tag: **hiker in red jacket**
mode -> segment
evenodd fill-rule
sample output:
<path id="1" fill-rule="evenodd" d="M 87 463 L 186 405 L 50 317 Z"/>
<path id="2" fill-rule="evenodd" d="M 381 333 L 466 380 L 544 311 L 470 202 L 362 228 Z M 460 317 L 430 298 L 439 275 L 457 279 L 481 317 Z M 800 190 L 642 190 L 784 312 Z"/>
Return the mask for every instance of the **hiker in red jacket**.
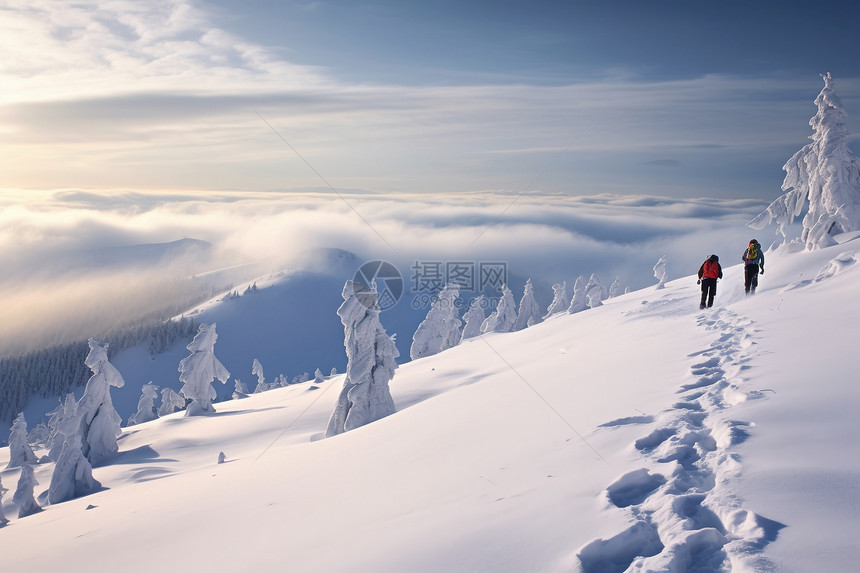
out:
<path id="1" fill-rule="evenodd" d="M 717 280 L 722 278 L 723 275 L 718 256 L 712 253 L 701 266 L 698 272 L 699 282 L 701 285 L 702 295 L 699 309 L 711 308 L 712 307 L 716 292 Z"/>

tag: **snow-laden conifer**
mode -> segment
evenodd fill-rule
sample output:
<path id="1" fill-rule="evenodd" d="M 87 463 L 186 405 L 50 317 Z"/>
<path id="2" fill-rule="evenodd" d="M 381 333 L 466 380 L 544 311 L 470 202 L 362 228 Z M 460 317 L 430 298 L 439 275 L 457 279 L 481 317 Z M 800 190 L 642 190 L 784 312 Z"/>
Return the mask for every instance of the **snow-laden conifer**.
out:
<path id="1" fill-rule="evenodd" d="M 76 415 L 81 419 L 81 446 L 83 454 L 93 466 L 98 466 L 118 452 L 117 438 L 121 435 L 121 418 L 113 406 L 110 391 L 111 386 L 120 388 L 124 386 L 124 381 L 118 370 L 109 362 L 106 347 L 94 339 L 89 339 L 90 351 L 84 362 L 94 373 L 88 381 L 83 395 L 76 408 Z"/>
<path id="2" fill-rule="evenodd" d="M 320 368 L 316 368 L 314 374 L 314 382 L 317 383 L 324 381 L 325 377 Z"/>
<path id="3" fill-rule="evenodd" d="M 585 296 L 588 302 L 589 308 L 594 308 L 602 305 L 602 301 L 604 297 L 603 288 L 598 278 L 595 274 L 592 274 L 588 282 L 585 287 Z"/>
<path id="4" fill-rule="evenodd" d="M 387 335 L 379 320 L 379 308 L 376 302 L 375 284 L 371 291 L 362 291 L 360 300 L 354 291 L 352 281 L 346 281 L 342 294 L 344 301 L 337 312 L 344 327 L 344 343 L 348 361 L 343 386 L 326 431 L 327 438 L 348 431 L 394 413 L 395 407 L 388 385 L 397 367 L 396 359 L 399 355 L 393 339 Z"/>
<path id="5" fill-rule="evenodd" d="M 155 407 L 155 402 L 158 397 L 158 387 L 150 381 L 141 387 L 141 396 L 138 402 L 137 411 L 129 417 L 127 425 L 130 426 L 153 420 L 158 417 Z"/>
<path id="6" fill-rule="evenodd" d="M 158 409 L 158 416 L 161 417 L 171 414 L 176 410 L 180 410 L 186 407 L 186 400 L 171 388 L 163 388 L 161 391 L 161 404 Z"/>
<path id="7" fill-rule="evenodd" d="M 571 314 L 583 311 L 587 308 L 587 299 L 585 293 L 585 287 L 586 283 L 584 278 L 581 274 L 577 278 L 574 284 L 574 289 L 572 298 L 567 310 Z"/>
<path id="8" fill-rule="evenodd" d="M 505 285 L 501 286 L 502 296 L 498 302 L 496 308 L 486 319 L 481 327 L 481 333 L 498 332 L 509 332 L 513 330 L 517 320 L 516 303 L 514 299 L 512 291 Z"/>
<path id="9" fill-rule="evenodd" d="M 470 304 L 469 308 L 463 316 L 464 325 L 462 330 L 460 342 L 480 335 L 482 325 L 486 318 L 484 308 L 486 298 L 482 295 L 473 299 Z"/>
<path id="10" fill-rule="evenodd" d="M 9 489 L 4 488 L 2 484 L 2 479 L 0 479 L 0 528 L 1 528 L 8 524 L 8 520 L 5 516 L 5 512 L 3 508 L 3 499 L 4 495 Z"/>
<path id="11" fill-rule="evenodd" d="M 234 400 L 246 398 L 248 397 L 248 389 L 246 385 L 238 378 L 234 378 L 234 390 L 232 396 Z"/>
<path id="12" fill-rule="evenodd" d="M 39 483 L 35 477 L 33 468 L 31 464 L 25 463 L 22 467 L 15 493 L 13 495 L 13 501 L 18 507 L 18 517 L 21 518 L 40 512 L 42 509 L 35 499 L 34 494 L 35 486 Z"/>
<path id="13" fill-rule="evenodd" d="M 77 410 L 77 402 L 73 393 L 68 393 L 63 401 L 56 409 L 49 413 L 48 426 L 51 432 L 47 445 L 49 449 L 48 458 L 54 462 L 58 461 L 64 442 L 65 436 L 60 430 L 63 425 L 64 420 L 74 415 Z"/>
<path id="14" fill-rule="evenodd" d="M 56 504 L 73 498 L 92 493 L 100 488 L 101 484 L 92 477 L 92 465 L 82 452 L 82 415 L 77 411 L 78 403 L 72 402 L 72 412 L 67 412 L 67 416 L 61 420 L 58 426 L 58 430 L 63 439 L 63 445 L 53 471 L 47 497 L 48 504 Z"/>
<path id="15" fill-rule="evenodd" d="M 433 303 L 425 318 L 419 325 L 414 334 L 409 356 L 414 360 L 439 353 L 458 344 L 460 340 L 460 327 L 462 323 L 458 316 L 457 300 L 459 295 L 459 285 L 453 284 L 447 284 Z"/>
<path id="16" fill-rule="evenodd" d="M 621 285 L 619 276 L 616 278 L 611 285 L 610 285 L 607 298 L 613 298 L 621 295 L 623 291 Z"/>
<path id="17" fill-rule="evenodd" d="M 11 468 L 20 467 L 26 464 L 30 464 L 37 463 L 37 459 L 28 442 L 27 424 L 23 412 L 18 414 L 11 427 L 8 441 L 9 443 L 10 459 L 6 467 L 7 469 Z"/>
<path id="18" fill-rule="evenodd" d="M 254 391 L 255 394 L 267 391 L 269 389 L 269 385 L 265 382 L 265 378 L 263 368 L 259 360 L 255 358 L 252 364 L 252 374 L 257 377 L 257 384 Z"/>
<path id="19" fill-rule="evenodd" d="M 530 277 L 525 284 L 523 297 L 521 299 L 516 321 L 514 326 L 514 330 L 521 330 L 543 321 L 540 308 L 534 296 L 534 289 Z"/>
<path id="20" fill-rule="evenodd" d="M 544 319 L 548 318 L 550 316 L 566 311 L 570 305 L 570 301 L 567 297 L 566 286 L 566 281 L 561 282 L 563 283 L 553 285 L 553 299 L 547 309 Z"/>
<path id="21" fill-rule="evenodd" d="M 663 255 L 658 261 L 653 268 L 654 277 L 658 279 L 658 283 L 655 288 L 660 289 L 664 288 L 664 285 L 667 279 L 667 256 Z"/>
<path id="22" fill-rule="evenodd" d="M 187 347 L 191 354 L 180 362 L 179 369 L 180 375 L 179 380 L 184 383 L 179 393 L 192 402 L 187 405 L 186 416 L 203 415 L 210 415 L 216 412 L 211 402 L 218 396 L 211 382 L 217 379 L 226 384 L 230 376 L 229 372 L 214 355 L 214 347 L 217 340 L 216 323 L 200 325 L 197 335 Z"/>
<path id="23" fill-rule="evenodd" d="M 812 141 L 793 155 L 783 167 L 786 173 L 782 186 L 783 194 L 770 204 L 768 208 L 749 223 L 751 228 L 762 229 L 771 224 L 776 224 L 778 233 L 787 238 L 788 227 L 806 209 L 802 224 L 801 240 L 809 251 L 836 244 L 833 235 L 860 229 L 860 166 L 848 145 L 849 139 L 846 126 L 847 114 L 840 99 L 835 95 L 833 77 L 828 73 L 822 76 L 826 85 L 814 101 L 819 111 L 808 121 L 813 130 Z"/>

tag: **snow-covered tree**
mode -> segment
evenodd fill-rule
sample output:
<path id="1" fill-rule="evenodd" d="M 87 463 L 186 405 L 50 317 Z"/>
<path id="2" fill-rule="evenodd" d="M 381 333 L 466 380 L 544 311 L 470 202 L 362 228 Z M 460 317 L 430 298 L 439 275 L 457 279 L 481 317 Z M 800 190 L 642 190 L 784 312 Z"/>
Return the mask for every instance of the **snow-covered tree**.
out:
<path id="1" fill-rule="evenodd" d="M 248 397 L 248 389 L 246 385 L 238 378 L 234 378 L 234 390 L 232 396 L 234 400 L 246 398 Z"/>
<path id="2" fill-rule="evenodd" d="M 3 509 L 3 498 L 4 494 L 9 490 L 4 488 L 2 484 L 2 479 L 0 479 L 0 528 L 1 528 L 8 524 L 8 520 L 5 516 L 5 513 Z"/>
<path id="3" fill-rule="evenodd" d="M 522 330 L 532 325 L 542 322 L 542 318 L 540 308 L 534 296 L 534 288 L 530 278 L 528 278 L 524 288 L 524 293 L 520 303 L 516 321 L 514 326 L 514 330 Z"/>
<path id="4" fill-rule="evenodd" d="M 138 402 L 137 411 L 129 417 L 127 425 L 129 426 L 138 424 L 153 420 L 158 418 L 155 407 L 155 401 L 158 397 L 158 387 L 150 381 L 146 384 L 142 386 L 141 390 L 142 394 Z"/>
<path id="5" fill-rule="evenodd" d="M 27 442 L 33 447 L 46 448 L 50 435 L 50 430 L 45 423 L 40 422 L 33 429 L 29 430 L 27 437 Z"/>
<path id="6" fill-rule="evenodd" d="M 485 299 L 483 294 L 470 302 L 469 308 L 463 316 L 464 325 L 462 330 L 460 342 L 477 336 L 481 334 L 481 327 L 486 318 L 484 309 Z"/>
<path id="7" fill-rule="evenodd" d="M 161 404 L 158 409 L 158 416 L 161 417 L 171 414 L 176 410 L 184 409 L 186 404 L 186 400 L 171 388 L 163 388 L 161 391 Z"/>
<path id="8" fill-rule="evenodd" d="M 459 295 L 459 285 L 453 284 L 447 284 L 442 290 L 428 312 L 424 320 L 420 323 L 413 336 L 413 341 L 410 351 L 410 357 L 414 360 L 439 353 L 458 344 L 460 339 L 460 327 L 462 323 L 458 316 L 457 299 Z"/>
<path id="9" fill-rule="evenodd" d="M 35 477 L 32 465 L 28 463 L 23 465 L 16 489 L 13 495 L 13 502 L 19 507 L 18 516 L 20 519 L 39 512 L 43 510 L 35 500 L 34 493 L 35 486 L 39 483 Z"/>
<path id="10" fill-rule="evenodd" d="M 265 382 L 265 378 L 263 368 L 259 360 L 255 358 L 252 364 L 252 374 L 257 377 L 257 384 L 254 391 L 255 394 L 267 391 L 269 389 L 269 385 Z"/>
<path id="11" fill-rule="evenodd" d="M 592 274 L 585 288 L 585 296 L 588 302 L 589 308 L 594 308 L 602 305 L 603 295 L 603 288 L 598 278 L 595 274 Z"/>
<path id="12" fill-rule="evenodd" d="M 618 296 L 623 293 L 619 277 L 617 277 L 610 286 L 608 293 L 608 298 L 613 298 Z"/>
<path id="13" fill-rule="evenodd" d="M 74 415 L 77 410 L 77 403 L 74 394 L 70 393 L 65 396 L 65 401 L 60 404 L 56 409 L 49 413 L 48 426 L 51 431 L 51 435 L 47 445 L 49 449 L 49 459 L 55 462 L 58 461 L 64 442 L 65 436 L 60 430 L 65 420 Z"/>
<path id="14" fill-rule="evenodd" d="M 325 377 L 320 368 L 316 368 L 315 372 L 314 373 L 314 382 L 317 383 L 324 381 Z"/>
<path id="15" fill-rule="evenodd" d="M 2 484 L 2 480 L 0 480 L 0 528 L 5 527 L 9 522 L 5 515 L 5 512 L 3 506 L 3 498 L 5 494 L 8 490 L 3 488 Z"/>
<path id="16" fill-rule="evenodd" d="M 544 320 L 550 316 L 566 311 L 570 305 L 570 301 L 567 297 L 566 286 L 566 281 L 561 282 L 563 283 L 553 285 L 553 300 L 547 308 L 547 312 L 544 316 Z"/>
<path id="17" fill-rule="evenodd" d="M 82 415 L 77 412 L 78 403 L 73 403 L 73 411 L 59 423 L 58 430 L 63 439 L 63 446 L 53 471 L 47 497 L 49 503 L 54 504 L 94 492 L 100 488 L 101 484 L 92 477 L 92 466 L 82 451 Z"/>
<path id="18" fill-rule="evenodd" d="M 567 310 L 571 314 L 583 311 L 587 308 L 587 301 L 585 289 L 586 282 L 584 278 L 581 274 L 577 278 L 574 284 L 574 292 Z"/>
<path id="19" fill-rule="evenodd" d="M 310 380 L 310 375 L 306 372 L 305 372 L 300 375 L 295 376 L 292 381 L 292 384 L 298 384 L 306 382 Z"/>
<path id="20" fill-rule="evenodd" d="M 516 304 L 512 292 L 504 283 L 501 288 L 502 292 L 502 297 L 498 302 L 495 310 L 486 318 L 481 327 L 481 333 L 498 332 L 509 332 L 513 330 L 517 319 Z"/>
<path id="21" fill-rule="evenodd" d="M 330 372 L 330 376 L 334 376 L 338 374 L 336 367 L 333 367 Z"/>
<path id="22" fill-rule="evenodd" d="M 37 463 L 37 459 L 28 442 L 27 424 L 23 413 L 19 413 L 12 425 L 8 439 L 10 452 L 10 459 L 6 467 L 7 469 L 11 468 L 20 467 L 26 464 L 30 464 Z"/>
<path id="23" fill-rule="evenodd" d="M 210 415 L 216 413 L 211 401 L 218 397 L 212 383 L 216 379 L 225 384 L 230 376 L 229 372 L 214 355 L 214 347 L 217 340 L 216 323 L 200 325 L 197 335 L 187 347 L 191 354 L 179 363 L 180 381 L 184 383 L 179 393 L 191 402 L 186 408 L 186 416 L 203 415 Z"/>
<path id="24" fill-rule="evenodd" d="M 808 121 L 813 130 L 812 141 L 793 155 L 783 167 L 786 174 L 782 186 L 783 194 L 770 204 L 768 208 L 748 224 L 755 229 L 762 229 L 771 224 L 778 225 L 777 232 L 787 239 L 787 227 L 806 209 L 802 224 L 801 240 L 809 251 L 836 244 L 833 235 L 860 229 L 860 166 L 848 145 L 849 138 L 846 126 L 847 114 L 840 100 L 834 93 L 834 84 L 831 74 L 822 75 L 825 85 L 815 101 L 819 111 Z"/>
<path id="25" fill-rule="evenodd" d="M 98 466 L 118 452 L 117 438 L 121 435 L 121 418 L 114 408 L 110 393 L 111 385 L 120 388 L 124 386 L 124 381 L 118 370 L 109 362 L 106 347 L 91 337 L 89 341 L 90 351 L 84 362 L 94 373 L 87 383 L 82 397 L 77 406 L 76 413 L 81 420 L 81 446 L 83 454 L 93 466 Z"/>
<path id="26" fill-rule="evenodd" d="M 653 268 L 654 277 L 658 279 L 658 284 L 656 285 L 656 289 L 662 289 L 667 279 L 667 256 L 663 255 L 658 261 Z"/>
<path id="27" fill-rule="evenodd" d="M 376 293 L 375 285 L 368 291 L 362 291 L 360 301 L 356 296 L 352 281 L 346 281 L 342 294 L 344 301 L 337 312 L 344 327 L 345 347 L 348 362 L 343 387 L 326 431 L 327 438 L 348 431 L 394 413 L 395 407 L 388 385 L 397 367 L 396 359 L 399 355 L 394 340 L 388 336 L 379 320 L 380 310 L 373 297 Z"/>

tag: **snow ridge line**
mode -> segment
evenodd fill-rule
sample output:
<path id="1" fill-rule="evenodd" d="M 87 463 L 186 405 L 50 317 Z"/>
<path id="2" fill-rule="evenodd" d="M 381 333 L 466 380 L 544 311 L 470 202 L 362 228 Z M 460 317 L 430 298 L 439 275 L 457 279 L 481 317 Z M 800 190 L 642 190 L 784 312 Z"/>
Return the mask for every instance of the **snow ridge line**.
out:
<path id="1" fill-rule="evenodd" d="M 666 469 L 661 473 L 644 468 L 627 473 L 608 486 L 605 491 L 609 505 L 626 510 L 635 523 L 610 539 L 597 539 L 585 545 L 578 554 L 580 573 L 644 572 L 648 571 L 716 573 L 732 571 L 770 571 L 775 566 L 761 555 L 764 547 L 775 539 L 783 525 L 743 508 L 741 500 L 731 492 L 731 483 L 742 471 L 741 458 L 734 447 L 747 439 L 752 423 L 731 419 L 729 413 L 731 407 L 747 400 L 765 398 L 761 391 L 743 391 L 741 375 L 752 358 L 756 332 L 752 321 L 724 308 L 697 314 L 697 325 L 718 334 L 707 348 L 689 355 L 694 361 L 690 368 L 689 379 L 679 389 L 680 400 L 656 416 L 655 429 L 632 444 L 648 462 L 651 469 Z"/>

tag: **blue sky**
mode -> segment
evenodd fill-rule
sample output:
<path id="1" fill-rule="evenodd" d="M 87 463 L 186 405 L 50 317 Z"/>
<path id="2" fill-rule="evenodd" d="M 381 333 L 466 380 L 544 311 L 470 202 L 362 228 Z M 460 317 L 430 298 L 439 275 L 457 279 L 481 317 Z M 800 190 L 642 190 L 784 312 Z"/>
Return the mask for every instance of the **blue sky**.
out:
<path id="1" fill-rule="evenodd" d="M 672 79 L 696 77 L 706 74 L 817 74 L 825 68 L 837 75 L 853 74 L 857 70 L 855 28 L 860 12 L 855 2 L 828 2 L 826 10 L 809 2 L 695 2 L 676 0 L 609 2 L 561 1 L 463 1 L 444 0 L 424 3 L 395 1 L 355 2 L 336 0 L 321 2 L 281 2 L 250 0 L 236 11 L 234 2 L 213 1 L 221 10 L 219 24 L 272 46 L 282 47 L 287 58 L 336 70 L 338 75 L 352 80 L 419 83 L 492 81 L 500 83 L 519 80 L 560 84 L 601 77 L 613 71 L 630 73 L 644 79 Z"/>
<path id="2" fill-rule="evenodd" d="M 483 190 L 564 194 L 653 194 L 679 197 L 772 198 L 778 195 L 784 161 L 807 140 L 814 99 L 822 85 L 818 72 L 831 71 L 849 114 L 849 131 L 860 132 L 860 76 L 854 29 L 860 10 L 848 2 L 830 2 L 825 9 L 798 2 L 431 2 L 246 2 L 167 0 L 155 3 L 36 0 L 4 6 L 0 47 L 16 57 L 0 62 L 0 153 L 5 159 L 2 187 L 20 189 L 204 189 L 258 191 L 336 187 L 398 193 L 453 193 Z"/>

